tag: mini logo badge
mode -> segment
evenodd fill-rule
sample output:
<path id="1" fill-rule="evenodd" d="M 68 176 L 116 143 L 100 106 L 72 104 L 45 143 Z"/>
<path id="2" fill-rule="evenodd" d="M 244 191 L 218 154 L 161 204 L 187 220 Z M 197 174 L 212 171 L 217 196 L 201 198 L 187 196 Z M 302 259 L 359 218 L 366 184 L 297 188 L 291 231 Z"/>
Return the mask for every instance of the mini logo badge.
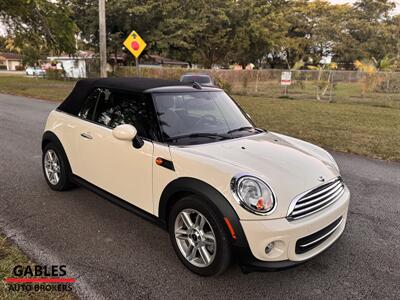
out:
<path id="1" fill-rule="evenodd" d="M 326 181 L 325 180 L 323 176 L 319 176 L 318 179 L 318 181 L 322 182 Z"/>

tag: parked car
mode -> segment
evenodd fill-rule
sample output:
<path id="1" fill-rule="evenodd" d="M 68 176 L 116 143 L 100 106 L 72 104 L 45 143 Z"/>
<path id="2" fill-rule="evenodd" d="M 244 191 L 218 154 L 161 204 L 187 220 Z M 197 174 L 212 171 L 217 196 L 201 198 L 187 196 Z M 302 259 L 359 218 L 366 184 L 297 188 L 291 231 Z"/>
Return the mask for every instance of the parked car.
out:
<path id="1" fill-rule="evenodd" d="M 180 81 L 186 83 L 192 83 L 196 82 L 202 86 L 210 86 L 210 87 L 214 86 L 214 83 L 210 75 L 206 74 L 185 74 L 181 76 Z"/>
<path id="2" fill-rule="evenodd" d="M 29 76 L 45 76 L 46 72 L 46 71 L 39 67 L 27 67 L 25 71 L 26 71 L 26 75 Z"/>
<path id="3" fill-rule="evenodd" d="M 207 276 L 223 273 L 235 257 L 245 272 L 260 269 L 275 269 L 291 267 L 312 258 L 326 249 L 339 238 L 345 228 L 350 194 L 340 175 L 338 165 L 328 152 L 305 141 L 257 128 L 247 114 L 221 89 L 172 81 L 138 78 L 80 79 L 71 93 L 59 107 L 50 113 L 45 128 L 42 141 L 44 177 L 52 190 L 62 191 L 79 184 L 155 222 L 168 231 L 175 252 L 185 266 L 199 275 Z"/>

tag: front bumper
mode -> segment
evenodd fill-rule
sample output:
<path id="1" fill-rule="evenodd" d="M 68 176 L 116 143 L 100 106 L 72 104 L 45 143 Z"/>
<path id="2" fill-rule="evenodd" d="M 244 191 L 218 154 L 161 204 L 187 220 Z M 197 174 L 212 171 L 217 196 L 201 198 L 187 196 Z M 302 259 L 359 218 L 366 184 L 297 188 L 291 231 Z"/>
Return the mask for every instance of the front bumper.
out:
<path id="1" fill-rule="evenodd" d="M 292 261 L 288 260 L 280 261 L 262 261 L 255 258 L 248 247 L 235 247 L 234 250 L 235 257 L 236 257 L 243 272 L 248 273 L 255 271 L 280 271 L 288 269 L 303 263 L 303 262 Z"/>
<path id="2" fill-rule="evenodd" d="M 301 263 L 315 256 L 325 250 L 337 240 L 343 232 L 345 227 L 350 197 L 350 192 L 346 186 L 345 191 L 342 197 L 333 204 L 325 209 L 308 217 L 301 219 L 289 222 L 286 218 L 260 221 L 251 221 L 241 220 L 240 222 L 249 245 L 249 249 L 243 248 L 237 248 L 236 250 L 242 266 L 249 266 L 256 269 L 278 269 L 291 267 Z M 341 217 L 342 219 L 340 225 L 325 239 L 317 246 L 304 253 L 296 253 L 296 242 L 300 239 L 317 232 L 334 222 Z M 266 255 L 265 248 L 270 242 L 274 242 L 273 250 Z"/>

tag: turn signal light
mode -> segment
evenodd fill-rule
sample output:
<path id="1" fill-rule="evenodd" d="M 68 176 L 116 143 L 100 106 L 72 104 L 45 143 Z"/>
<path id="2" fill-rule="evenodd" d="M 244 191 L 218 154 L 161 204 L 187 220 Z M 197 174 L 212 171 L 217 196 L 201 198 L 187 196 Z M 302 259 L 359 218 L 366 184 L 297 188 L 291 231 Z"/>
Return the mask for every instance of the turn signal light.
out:
<path id="1" fill-rule="evenodd" d="M 230 222 L 228 218 L 226 217 L 224 217 L 224 220 L 230 232 L 233 239 L 236 240 L 237 238 L 234 230 L 233 227 Z"/>

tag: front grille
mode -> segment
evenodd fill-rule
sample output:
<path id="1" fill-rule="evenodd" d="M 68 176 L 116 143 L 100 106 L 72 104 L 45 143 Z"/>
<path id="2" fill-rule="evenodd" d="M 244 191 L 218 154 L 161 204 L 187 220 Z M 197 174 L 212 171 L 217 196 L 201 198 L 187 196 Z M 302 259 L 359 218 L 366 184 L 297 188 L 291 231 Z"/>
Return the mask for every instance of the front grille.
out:
<path id="1" fill-rule="evenodd" d="M 319 231 L 308 236 L 302 238 L 297 241 L 295 250 L 296 254 L 301 254 L 311 250 L 312 249 L 316 247 L 322 243 L 331 236 L 340 225 L 342 220 L 342 217 L 341 217 L 326 227 Z"/>
<path id="2" fill-rule="evenodd" d="M 332 204 L 336 201 L 343 195 L 344 191 L 344 184 L 340 176 L 329 182 L 311 190 L 295 198 L 290 206 L 289 211 L 287 218 L 289 221 L 299 219 L 310 215 L 319 211 Z"/>

